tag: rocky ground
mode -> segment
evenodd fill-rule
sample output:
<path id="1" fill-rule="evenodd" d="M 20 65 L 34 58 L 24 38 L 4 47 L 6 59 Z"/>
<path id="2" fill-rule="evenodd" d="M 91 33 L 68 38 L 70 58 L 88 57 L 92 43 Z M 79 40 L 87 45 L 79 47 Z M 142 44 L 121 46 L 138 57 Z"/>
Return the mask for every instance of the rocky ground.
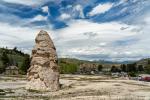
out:
<path id="1" fill-rule="evenodd" d="M 131 80 L 120 79 L 103 76 L 83 75 L 61 75 L 60 84 L 61 82 L 61 90 L 60 90 L 56 92 L 41 92 L 32 90 L 28 90 L 28 92 L 25 88 L 26 82 L 26 77 L 24 76 L 18 76 L 20 77 L 15 76 L 11 77 L 12 76 L 2 76 L 1 74 L 0 79 L 0 100 L 88 100 L 86 99 L 91 100 L 150 100 L 150 82 L 146 82 Z"/>

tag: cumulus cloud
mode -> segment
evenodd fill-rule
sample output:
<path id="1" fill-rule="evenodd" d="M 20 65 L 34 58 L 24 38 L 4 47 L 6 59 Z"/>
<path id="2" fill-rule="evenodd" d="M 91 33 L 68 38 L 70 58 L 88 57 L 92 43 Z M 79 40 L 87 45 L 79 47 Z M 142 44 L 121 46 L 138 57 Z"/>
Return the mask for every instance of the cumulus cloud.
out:
<path id="1" fill-rule="evenodd" d="M 35 30 L 34 29 L 19 27 L 16 26 L 14 27 L 6 23 L 0 23 L 1 28 L 0 32 L 2 36 L 3 33 L 3 36 L 10 36 L 11 38 L 12 39 L 5 38 L 1 38 L 2 40 L 5 39 L 9 41 L 11 41 L 11 40 L 15 42 L 19 42 L 23 40 L 33 39 L 33 35 L 35 32 Z M 16 40 L 21 39 L 18 41 Z M 11 32 L 11 36 L 10 34 Z M 16 38 L 13 38 L 14 37 Z"/>
<path id="2" fill-rule="evenodd" d="M 64 13 L 60 16 L 61 21 L 62 20 L 63 20 L 71 18 L 71 15 Z"/>
<path id="3" fill-rule="evenodd" d="M 79 15 L 81 18 L 85 18 L 84 17 L 83 9 L 81 5 L 76 5 L 73 10 L 74 10 L 73 13 L 76 11 L 80 12 L 79 13 Z"/>
<path id="4" fill-rule="evenodd" d="M 43 12 L 48 13 L 49 11 L 49 10 L 48 6 L 43 6 L 45 7 L 42 7 Z"/>
<path id="5" fill-rule="evenodd" d="M 138 27 L 130 25 L 129 25 L 117 22 L 104 23 L 100 23 L 102 24 L 92 22 L 85 20 L 75 20 L 77 21 L 72 21 L 68 23 L 68 25 L 69 27 L 55 31 L 56 33 L 60 33 L 62 34 L 58 34 L 57 40 L 59 40 L 60 41 L 55 41 L 60 56 L 70 56 L 84 59 L 104 59 L 100 57 L 102 56 L 100 55 L 107 55 L 105 59 L 109 57 L 118 57 L 115 55 L 119 55 L 118 51 L 119 52 L 123 52 L 126 51 L 127 47 L 125 47 L 126 49 L 121 48 L 116 46 L 114 47 L 112 43 L 121 39 L 125 39 L 129 37 L 135 36 L 139 33 L 137 33 L 133 31 L 132 30 Z M 122 27 L 129 27 L 128 29 L 124 30 L 119 29 Z M 114 55 L 114 51 L 118 52 Z M 96 58 L 92 58 L 95 55 L 98 55 L 94 57 Z M 86 58 L 87 55 L 90 58 Z M 121 55 L 123 55 L 122 53 Z M 80 57 L 79 56 L 80 54 Z M 91 58 L 90 57 L 91 55 Z"/>
<path id="6" fill-rule="evenodd" d="M 109 59 L 112 57 L 117 59 L 120 55 L 124 56 L 124 55 L 128 56 L 129 54 L 127 49 L 125 46 L 122 50 L 120 46 L 117 46 L 119 47 L 113 45 L 112 43 L 121 39 L 125 39 L 136 35 L 139 34 L 131 30 L 138 28 L 136 27 L 131 25 L 127 25 L 122 23 L 117 22 L 105 23 L 100 23 L 102 24 L 92 22 L 85 20 L 75 20 L 68 22 L 68 27 L 62 29 L 54 30 L 46 29 L 51 35 L 52 39 L 53 39 L 56 46 L 59 57 L 73 57 L 90 60 L 99 59 Z M 15 27 L 5 23 L 0 23 L 1 28 L 0 33 L 2 33 L 0 39 L 2 40 L 1 45 L 2 46 L 17 46 L 23 49 L 24 47 L 24 51 L 28 51 L 30 54 L 29 49 L 30 51 L 33 46 L 34 42 L 34 39 L 36 35 L 40 30 L 40 29 L 24 27 Z M 122 27 L 128 27 L 127 29 L 123 30 L 119 29 Z M 9 32 L 10 33 L 12 34 L 10 36 Z M 116 51 L 116 53 L 113 52 Z M 24 44 L 26 45 L 21 45 Z"/>
<path id="7" fill-rule="evenodd" d="M 149 34 L 150 28 L 150 20 L 149 18 L 150 14 L 145 12 L 149 10 L 143 7 L 148 7 L 148 0 L 143 3 L 145 1 L 138 2 L 138 7 L 136 2 L 140 0 L 133 0 L 134 5 L 129 4 L 128 0 L 122 0 L 117 3 L 108 3 L 100 4 L 93 8 L 91 12 L 87 11 L 89 20 L 85 18 L 88 16 L 84 16 L 83 10 L 85 11 L 87 10 L 83 4 L 78 3 L 71 5 L 71 4 L 64 8 L 58 8 L 60 12 L 54 13 L 57 15 L 56 22 L 52 23 L 48 22 L 46 17 L 52 17 L 49 15 L 48 6 L 42 6 L 36 7 L 37 11 L 31 10 L 29 14 L 20 12 L 24 11 L 19 5 L 17 9 L 20 13 L 15 14 L 16 8 L 11 10 L 11 13 L 2 11 L 0 15 L 0 47 L 8 46 L 6 47 L 12 47 L 16 46 L 20 49 L 26 52 L 30 53 L 32 48 L 34 44 L 34 39 L 37 33 L 42 29 L 48 31 L 54 42 L 57 49 L 58 55 L 60 57 L 72 57 L 89 60 L 96 60 L 100 59 L 111 60 L 118 60 L 116 61 L 125 60 L 134 60 L 150 56 L 150 47 L 148 46 L 150 42 Z M 111 22 L 103 21 L 105 22 L 100 22 L 97 20 L 90 19 L 95 15 L 104 13 L 108 11 L 113 7 L 118 7 L 116 6 L 120 6 L 118 14 L 111 13 L 116 11 L 112 9 L 105 17 L 99 17 L 103 19 L 102 20 L 114 18 Z M 25 0 L 2 0 L 10 3 L 14 3 L 28 5 L 36 5 L 41 1 Z M 66 27 L 55 29 L 50 28 L 55 24 L 62 26 L 58 21 L 62 21 L 66 24 Z M 124 16 L 127 18 L 120 17 L 118 21 L 114 17 L 125 13 L 130 10 L 130 15 Z M 92 5 L 88 4 L 86 6 L 89 5 L 91 6 L 95 4 L 92 3 Z M 141 8 L 140 4 L 144 4 Z M 57 2 L 56 5 L 61 3 Z M 135 15 L 135 11 L 138 12 Z M 32 18 L 30 14 L 33 14 Z M 143 9 L 143 11 L 140 10 Z M 54 19 L 49 19 L 52 20 Z"/>
<path id="8" fill-rule="evenodd" d="M 0 22 L 1 29 L 0 30 L 0 47 L 5 47 L 7 46 L 8 48 L 12 48 L 16 46 L 20 49 L 23 49 L 21 50 L 25 51 L 30 54 L 31 52 L 31 48 L 33 48 L 34 43 L 34 39 L 37 34 L 41 29 L 39 28 L 29 27 L 13 26 L 11 24 Z M 44 29 L 46 30 L 50 33 L 52 38 L 53 38 L 56 36 L 51 33 L 55 33 L 50 31 L 52 30 L 46 29 Z"/>
<path id="9" fill-rule="evenodd" d="M 139 28 L 139 26 L 132 25 L 128 25 L 120 22 L 98 23 L 91 22 L 86 20 L 73 20 L 67 23 L 68 27 L 62 29 L 52 30 L 47 28 L 44 30 L 48 31 L 52 38 L 54 42 L 57 49 L 58 55 L 60 57 L 72 57 L 89 60 L 103 59 L 108 60 L 132 60 L 138 59 L 145 56 L 150 53 L 148 50 L 150 49 L 149 47 L 145 47 L 150 40 L 146 37 L 148 34 L 141 35 L 141 33 L 133 30 L 135 30 Z M 16 46 L 23 50 L 24 51 L 30 53 L 32 48 L 34 44 L 34 39 L 36 35 L 36 34 L 41 30 L 36 28 L 22 27 L 13 26 L 9 24 L 5 23 L 0 23 L 1 28 L 0 33 L 0 37 L 1 41 L 0 43 L 1 47 L 8 46 L 8 47 L 12 47 Z M 121 28 L 124 27 L 129 27 L 123 30 Z M 136 42 L 132 43 L 132 40 Z M 149 22 L 148 18 L 146 21 Z"/>
<path id="10" fill-rule="evenodd" d="M 38 15 L 36 16 L 32 19 L 31 18 L 32 23 L 34 21 L 43 21 L 47 20 L 47 16 Z"/>
<path id="11" fill-rule="evenodd" d="M 113 4 L 111 3 L 107 3 L 103 4 L 100 4 L 93 8 L 91 12 L 90 11 L 88 15 L 90 16 L 94 16 L 95 15 L 104 13 L 109 10 L 113 7 Z"/>

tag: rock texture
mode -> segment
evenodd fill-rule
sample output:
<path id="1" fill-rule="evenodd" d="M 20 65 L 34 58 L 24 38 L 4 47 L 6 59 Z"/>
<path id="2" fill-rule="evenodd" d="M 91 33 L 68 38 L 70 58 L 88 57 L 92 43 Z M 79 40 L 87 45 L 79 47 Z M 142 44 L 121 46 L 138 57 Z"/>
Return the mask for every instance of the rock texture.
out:
<path id="1" fill-rule="evenodd" d="M 36 44 L 32 51 L 32 56 L 31 65 L 29 69 L 27 74 L 28 82 L 26 88 L 27 89 L 37 90 L 42 91 L 54 91 L 59 90 L 60 86 L 59 81 L 59 71 L 57 63 L 58 62 L 56 50 L 54 45 L 52 41 L 47 32 L 42 30 L 43 31 L 40 31 L 35 40 Z"/>
<path id="2" fill-rule="evenodd" d="M 80 74 L 94 74 L 98 73 L 98 64 L 84 63 L 80 65 L 78 71 Z"/>

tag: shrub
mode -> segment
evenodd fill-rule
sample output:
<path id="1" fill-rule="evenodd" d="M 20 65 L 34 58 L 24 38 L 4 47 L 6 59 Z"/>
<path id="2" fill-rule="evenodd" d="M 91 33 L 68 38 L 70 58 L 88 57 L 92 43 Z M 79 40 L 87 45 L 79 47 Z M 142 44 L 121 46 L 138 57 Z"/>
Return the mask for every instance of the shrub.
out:
<path id="1" fill-rule="evenodd" d="M 102 71 L 103 67 L 102 65 L 98 65 L 98 71 Z"/>
<path id="2" fill-rule="evenodd" d="M 150 65 L 146 65 L 144 69 L 144 71 L 148 74 L 150 74 Z"/>
<path id="3" fill-rule="evenodd" d="M 75 74 L 73 73 L 77 72 L 77 65 L 72 63 L 66 63 L 68 64 L 62 63 L 59 64 L 60 68 L 60 73 L 65 74 Z"/>
<path id="4" fill-rule="evenodd" d="M 137 76 L 135 72 L 129 72 L 128 75 L 132 77 L 136 77 Z"/>

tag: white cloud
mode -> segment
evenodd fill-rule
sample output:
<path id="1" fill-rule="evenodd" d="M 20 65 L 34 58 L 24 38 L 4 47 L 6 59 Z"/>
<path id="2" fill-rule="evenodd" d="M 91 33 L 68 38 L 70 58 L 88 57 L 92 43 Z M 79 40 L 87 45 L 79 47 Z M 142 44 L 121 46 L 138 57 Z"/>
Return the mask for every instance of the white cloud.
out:
<path id="1" fill-rule="evenodd" d="M 47 20 L 47 16 L 38 15 L 36 16 L 32 19 L 31 18 L 32 23 L 34 21 L 43 21 Z"/>
<path id="2" fill-rule="evenodd" d="M 59 10 L 62 14 L 58 20 L 62 20 L 69 19 L 73 21 L 68 22 L 67 20 L 68 27 L 63 28 L 55 30 L 51 30 L 51 23 L 41 26 L 31 25 L 30 22 L 37 21 L 47 20 L 47 16 L 37 15 L 33 19 L 29 18 L 21 19 L 23 18 L 10 14 L 8 17 L 8 13 L 0 14 L 1 19 L 0 22 L 0 46 L 3 47 L 3 46 L 12 47 L 16 46 L 27 52 L 31 52 L 31 48 L 33 47 L 34 43 L 34 39 L 37 33 L 42 29 L 48 31 L 54 41 L 56 47 L 58 52 L 59 57 L 74 57 L 91 60 L 99 59 L 118 60 L 129 60 L 138 59 L 144 57 L 150 56 L 150 46 L 148 46 L 150 42 L 149 34 L 150 28 L 150 17 L 149 19 L 150 14 L 145 14 L 148 10 L 141 12 L 143 13 L 133 14 L 129 16 L 125 16 L 128 21 L 120 19 L 123 22 L 130 22 L 130 25 L 125 24 L 120 22 L 113 22 L 99 23 L 91 22 L 87 20 L 72 20 L 73 17 L 85 18 L 83 11 L 83 5 L 71 5 L 67 6 L 67 9 L 72 9 L 68 11 Z M 90 17 L 95 15 L 104 13 L 108 11 L 113 7 L 117 7 L 118 5 L 122 5 L 125 7 L 116 14 L 121 14 L 133 8 L 137 8 L 130 11 L 132 12 L 137 11 L 135 12 L 140 12 L 142 8 L 136 5 L 133 7 L 125 6 L 129 4 L 128 0 L 121 0 L 117 3 L 111 4 L 113 3 L 100 4 L 93 8 L 89 15 Z M 11 3 L 13 3 L 36 6 L 48 0 L 37 0 L 39 1 L 33 0 L 2 0 Z M 49 15 L 48 6 L 45 6 L 40 9 Z M 141 1 L 138 5 L 144 4 L 143 8 L 146 3 L 148 7 L 149 1 Z M 140 0 L 133 0 L 133 3 Z M 113 14 L 112 16 L 117 16 Z M 62 1 L 59 1 L 58 4 Z"/>
<path id="3" fill-rule="evenodd" d="M 63 20 L 71 18 L 71 16 L 69 14 L 63 13 L 60 17 L 61 20 Z"/>
<path id="4" fill-rule="evenodd" d="M 99 35 L 103 35 L 100 37 L 105 38 L 103 37 L 107 38 L 111 37 L 112 38 L 120 38 L 126 36 L 130 36 L 136 34 L 135 32 L 131 32 L 130 30 L 135 27 L 131 26 L 129 26 L 131 27 L 123 31 L 119 29 L 122 27 L 129 27 L 128 25 L 121 23 L 116 22 L 104 23 L 101 24 L 87 21 L 85 20 L 77 20 L 79 21 L 75 20 L 77 21 L 70 21 L 72 22 L 68 23 L 69 27 L 62 29 L 59 31 L 63 37 L 64 33 L 67 37 L 74 37 L 74 39 L 76 35 L 79 38 L 86 38 L 81 36 L 82 35 L 84 36 L 83 32 L 84 33 L 90 32 L 95 33 Z M 71 31 L 71 35 L 69 35 L 70 33 Z M 127 34 L 122 34 L 125 33 Z M 97 35 L 96 37 L 98 37 Z"/>
<path id="5" fill-rule="evenodd" d="M 43 12 L 44 12 L 48 13 L 49 11 L 49 10 L 48 6 L 43 6 L 45 7 L 42 7 Z"/>
<path id="6" fill-rule="evenodd" d="M 119 2 L 114 5 L 117 6 L 122 4 L 125 5 L 128 3 L 128 0 L 120 0 Z M 132 1 L 133 1 L 134 0 L 132 0 Z"/>
<path id="7" fill-rule="evenodd" d="M 125 24 L 118 22 L 100 23 L 96 23 L 85 20 L 77 20 L 69 22 L 68 23 L 68 27 L 61 29 L 54 30 L 46 29 L 44 30 L 48 31 L 54 42 L 55 46 L 56 46 L 59 57 L 74 57 L 82 59 L 93 60 L 97 59 L 118 60 L 125 60 L 128 58 L 129 60 L 138 59 L 146 55 L 150 55 L 150 51 L 149 53 L 150 48 L 147 46 L 150 40 L 148 37 L 148 34 L 143 33 L 143 36 L 140 32 L 132 31 L 140 27 Z M 0 32 L 0 38 L 1 42 L 0 43 L 1 47 L 8 46 L 8 47 L 12 47 L 16 46 L 21 48 L 23 51 L 30 52 L 34 44 L 34 39 L 36 35 L 36 34 L 41 30 L 36 28 L 30 27 L 21 27 L 13 26 L 9 24 L 0 22 L 1 29 Z M 113 44 L 115 42 L 119 40 L 123 40 L 126 41 L 124 40 L 130 37 L 141 38 L 141 41 L 139 41 L 135 44 L 134 45 L 130 44 L 121 46 L 117 46 Z M 122 27 L 128 27 L 127 29 L 121 30 Z M 148 22 L 150 21 L 145 20 Z"/>
<path id="8" fill-rule="evenodd" d="M 38 5 L 42 3 L 44 1 L 42 0 L 3 0 L 3 1 L 11 3 L 21 4 L 26 5 Z"/>
<path id="9" fill-rule="evenodd" d="M 83 9 L 81 5 L 77 5 L 74 7 L 74 11 L 78 11 L 79 12 L 79 16 L 82 18 L 84 18 L 84 16 Z M 74 12 L 73 11 L 73 13 L 74 13 Z"/>
<path id="10" fill-rule="evenodd" d="M 81 59 L 101 59 L 101 55 L 105 55 L 106 58 L 108 58 L 107 56 L 117 57 L 114 55 L 114 51 L 119 52 L 125 52 L 128 48 L 125 46 L 124 48 L 115 46 L 112 45 L 112 43 L 121 39 L 123 40 L 124 39 L 129 37 L 133 37 L 137 35 L 138 33 L 131 30 L 138 28 L 136 26 L 128 25 L 121 23 L 118 22 L 102 23 L 101 24 L 87 21 L 85 20 L 75 20 L 77 21 L 72 21 L 68 23 L 68 25 L 69 27 L 55 31 L 58 35 L 56 39 L 60 41 L 55 41 L 59 55 L 64 56 L 79 57 L 80 59 L 79 55 L 82 55 L 83 58 Z M 123 30 L 119 29 L 122 27 L 130 27 L 127 29 Z M 118 52 L 117 56 L 120 55 L 124 55 L 124 53 L 120 54 Z M 93 55 L 96 55 L 95 58 L 92 58 Z M 86 56 L 91 56 L 91 58 L 87 58 Z"/>
<path id="11" fill-rule="evenodd" d="M 103 42 L 99 43 L 99 46 L 106 46 L 108 44 L 106 42 Z"/>
<path id="12" fill-rule="evenodd" d="M 37 34 L 41 29 L 39 27 L 39 29 L 32 27 L 28 27 L 14 26 L 7 23 L 4 23 L 0 22 L 0 47 L 6 47 L 6 46 L 10 48 L 12 48 L 16 46 L 23 49 L 23 51 L 28 51 L 28 53 L 31 53 L 31 48 L 33 48 L 34 42 L 35 37 Z M 51 33 L 55 33 L 51 31 L 52 30 L 46 29 L 42 28 L 47 31 L 51 34 L 52 39 L 53 38 L 56 36 Z"/>
<path id="13" fill-rule="evenodd" d="M 113 7 L 113 4 L 111 3 L 107 3 L 103 4 L 100 4 L 93 8 L 91 12 L 90 11 L 88 15 L 90 16 L 94 16 L 95 15 L 104 13 L 109 10 Z"/>
<path id="14" fill-rule="evenodd" d="M 18 41 L 19 43 L 22 39 L 23 40 L 33 39 L 33 35 L 35 32 L 35 30 L 34 29 L 19 27 L 16 26 L 14 27 L 6 23 L 0 23 L 1 28 L 0 33 L 3 33 L 4 36 L 8 36 L 12 37 L 10 36 L 16 37 L 15 39 L 14 37 L 14 41 L 16 39 L 16 41 L 13 42 L 17 42 L 17 40 L 19 39 L 16 38 L 19 38 L 21 40 Z"/>

